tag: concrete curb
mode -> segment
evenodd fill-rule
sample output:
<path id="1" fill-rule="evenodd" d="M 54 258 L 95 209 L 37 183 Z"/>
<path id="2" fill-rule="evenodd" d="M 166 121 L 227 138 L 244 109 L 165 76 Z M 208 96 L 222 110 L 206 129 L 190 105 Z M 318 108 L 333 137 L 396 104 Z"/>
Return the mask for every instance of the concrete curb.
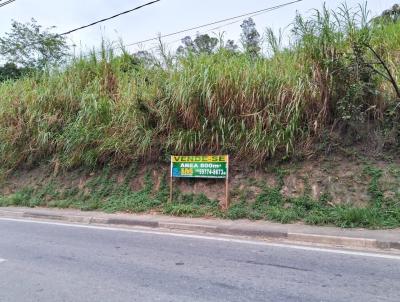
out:
<path id="1" fill-rule="evenodd" d="M 159 222 L 150 221 L 133 219 L 113 219 L 113 218 L 107 220 L 106 224 L 114 225 L 118 225 L 137 226 L 154 228 L 158 228 L 159 226 Z"/>
<path id="2" fill-rule="evenodd" d="M 221 226 L 211 222 L 207 224 L 189 223 L 174 222 L 145 218 L 112 218 L 91 216 L 90 213 L 86 215 L 49 214 L 49 213 L 37 211 L 22 211 L 0 210 L 0 217 L 9 218 L 19 218 L 42 219 L 51 220 L 74 223 L 111 225 L 118 226 L 133 226 L 185 231 L 193 231 L 226 235 L 244 236 L 261 239 L 279 239 L 302 243 L 307 243 L 322 244 L 353 248 L 393 249 L 400 250 L 400 241 L 387 241 L 368 238 L 360 238 L 341 236 L 335 236 L 319 234 L 285 232 L 273 230 L 257 226 L 249 227 L 250 226 L 231 225 Z"/>
<path id="3" fill-rule="evenodd" d="M 288 233 L 288 238 L 289 240 L 321 244 L 330 244 L 340 246 L 348 246 L 362 248 L 378 248 L 378 242 L 376 239 L 359 238 L 345 237 L 322 235 L 309 234 L 295 233 Z M 383 249 L 384 248 L 389 248 L 389 246 L 382 244 L 379 248 Z"/>

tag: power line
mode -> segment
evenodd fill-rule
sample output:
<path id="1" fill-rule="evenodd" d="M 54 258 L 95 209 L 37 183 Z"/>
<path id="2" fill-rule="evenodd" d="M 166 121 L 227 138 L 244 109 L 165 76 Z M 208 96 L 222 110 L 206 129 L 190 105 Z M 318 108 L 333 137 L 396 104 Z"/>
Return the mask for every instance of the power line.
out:
<path id="1" fill-rule="evenodd" d="M 201 25 L 186 29 L 163 35 L 157 37 L 151 38 L 145 40 L 139 41 L 125 45 L 126 47 L 140 44 L 160 39 L 160 38 L 164 38 L 177 35 L 183 33 L 210 26 L 222 23 L 240 18 L 246 17 L 251 15 L 255 15 L 260 13 L 264 13 L 276 10 L 281 8 L 287 6 L 291 5 L 295 3 L 301 2 L 304 0 L 298 0 L 289 2 L 279 5 L 259 10 L 254 12 L 248 13 L 233 17 Z"/>
<path id="2" fill-rule="evenodd" d="M 13 2 L 17 0 L 9 0 L 3 3 L 0 3 L 0 7 L 4 6 Z M 2 1 L 4 0 L 0 0 L 0 2 Z"/>
<path id="3" fill-rule="evenodd" d="M 15 0 L 9 0 L 3 3 L 0 3 L 0 7 L 1 7 L 5 6 L 11 3 L 17 1 Z"/>
<path id="4" fill-rule="evenodd" d="M 223 24 L 219 26 L 206 31 L 207 32 L 213 31 L 222 28 L 242 21 L 244 17 L 253 17 L 267 13 L 302 1 L 304 0 L 297 0 L 295 1 L 287 2 L 282 4 L 262 9 L 252 12 L 233 17 L 227 18 L 222 20 L 216 21 L 201 25 L 186 29 L 185 29 L 164 35 L 159 36 L 136 42 L 131 43 L 123 46 L 124 47 L 128 47 L 138 45 L 144 43 L 153 41 L 172 36 L 187 32 L 217 24 L 223 23 L 228 21 L 237 20 L 226 24 Z M 181 39 L 177 39 L 166 43 L 169 45 L 181 41 Z M 157 47 L 151 47 L 144 50 L 151 50 Z M 112 47 L 109 49 L 114 50 L 120 47 Z M 92 54 L 87 54 L 82 57 L 87 57 Z M 100 53 L 99 51 L 94 53 Z"/>
<path id="5" fill-rule="evenodd" d="M 82 26 L 68 31 L 61 34 L 58 34 L 61 36 L 70 34 L 79 30 L 81 30 L 95 25 L 109 20 L 134 11 L 138 10 L 147 6 L 149 6 L 161 1 L 162 0 L 155 0 L 139 6 L 134 8 L 120 13 L 107 18 L 102 19 L 94 22 L 87 25 Z M 9 0 L 12 1 L 16 1 L 14 0 Z"/>
<path id="6" fill-rule="evenodd" d="M 113 16 L 97 21 L 92 23 L 69 31 L 61 34 L 54 34 L 54 38 L 61 37 L 64 35 L 67 35 L 71 33 L 97 24 L 106 21 L 117 17 L 145 7 L 156 3 L 162 1 L 160 0 L 156 0 L 149 2 L 129 10 L 125 11 Z M 0 7 L 1 7 L 17 0 L 7 0 L 7 2 L 2 3 L 1 2 Z M 35 42 L 24 46 L 26 47 L 34 45 L 38 43 L 39 42 Z M 6 53 L 1 53 L 2 56 Z"/>
<path id="7" fill-rule="evenodd" d="M 238 20 L 221 25 L 217 27 L 212 28 L 208 30 L 201 32 L 201 34 L 203 34 L 211 32 L 221 28 L 235 24 L 236 24 L 243 21 L 243 19 L 239 19 L 241 20 Z M 175 43 L 180 42 L 182 41 L 181 37 L 180 39 L 173 40 L 165 43 L 164 45 L 171 45 Z M 253 14 L 255 15 L 251 15 L 248 17 L 256 17 L 269 12 L 270 11 L 264 11 L 264 12 Z M 154 46 L 152 47 L 144 50 L 147 51 L 152 50 L 157 48 L 159 46 Z M 128 44 L 127 46 L 129 46 Z"/>

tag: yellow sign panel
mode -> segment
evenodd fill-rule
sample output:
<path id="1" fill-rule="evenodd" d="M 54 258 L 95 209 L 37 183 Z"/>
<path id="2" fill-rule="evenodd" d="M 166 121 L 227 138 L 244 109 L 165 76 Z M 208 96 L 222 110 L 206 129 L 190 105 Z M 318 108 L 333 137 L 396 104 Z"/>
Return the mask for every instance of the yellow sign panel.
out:
<path id="1" fill-rule="evenodd" d="M 211 155 L 209 156 L 172 156 L 171 159 L 173 163 L 178 163 L 183 162 L 188 163 L 193 162 L 200 163 L 224 163 L 228 162 L 228 156 L 226 155 L 216 156 L 218 155 Z"/>

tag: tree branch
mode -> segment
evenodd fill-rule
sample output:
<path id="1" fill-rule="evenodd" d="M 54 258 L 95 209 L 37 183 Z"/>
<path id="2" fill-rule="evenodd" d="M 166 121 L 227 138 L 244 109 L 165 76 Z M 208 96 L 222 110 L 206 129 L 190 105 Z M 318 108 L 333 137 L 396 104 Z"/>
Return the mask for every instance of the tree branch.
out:
<path id="1" fill-rule="evenodd" d="M 391 83 L 396 92 L 398 98 L 400 99 L 400 89 L 393 75 L 387 65 L 381 57 L 370 45 L 366 44 L 365 43 L 365 47 L 367 47 L 374 55 L 378 60 L 385 70 L 388 76 L 388 78 L 386 77 Z M 374 67 L 373 69 L 377 72 L 377 71 Z M 382 75 L 381 73 L 378 74 Z"/>

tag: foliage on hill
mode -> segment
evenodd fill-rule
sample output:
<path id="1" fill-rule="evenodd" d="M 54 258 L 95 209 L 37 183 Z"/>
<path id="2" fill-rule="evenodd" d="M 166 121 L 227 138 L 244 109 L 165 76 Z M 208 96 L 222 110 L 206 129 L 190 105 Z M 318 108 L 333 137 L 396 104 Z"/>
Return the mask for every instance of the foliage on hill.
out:
<path id="1" fill-rule="evenodd" d="M 255 163 L 261 163 L 274 156 L 286 157 L 316 149 L 318 140 L 333 130 L 339 130 L 342 136 L 350 135 L 353 142 L 365 138 L 371 139 L 370 132 L 379 133 L 379 140 L 383 147 L 396 147 L 400 142 L 398 79 L 400 75 L 400 22 L 368 22 L 364 10 L 352 11 L 344 7 L 335 13 L 324 9 L 306 20 L 299 15 L 293 25 L 293 41 L 289 47 L 282 47 L 275 36 L 269 30 L 267 46 L 270 56 L 232 51 L 223 47 L 214 53 L 192 52 L 172 58 L 164 57 L 164 61 L 144 61 L 127 53 L 115 56 L 111 50 L 103 49 L 101 56 L 75 58 L 67 67 L 31 75 L 15 81 L 0 83 L 0 167 L 11 169 L 24 165 L 32 165 L 46 159 L 66 168 L 82 166 L 91 167 L 108 163 L 117 166 L 125 166 L 138 159 L 159 160 L 172 153 L 230 153 L 239 160 Z"/>

